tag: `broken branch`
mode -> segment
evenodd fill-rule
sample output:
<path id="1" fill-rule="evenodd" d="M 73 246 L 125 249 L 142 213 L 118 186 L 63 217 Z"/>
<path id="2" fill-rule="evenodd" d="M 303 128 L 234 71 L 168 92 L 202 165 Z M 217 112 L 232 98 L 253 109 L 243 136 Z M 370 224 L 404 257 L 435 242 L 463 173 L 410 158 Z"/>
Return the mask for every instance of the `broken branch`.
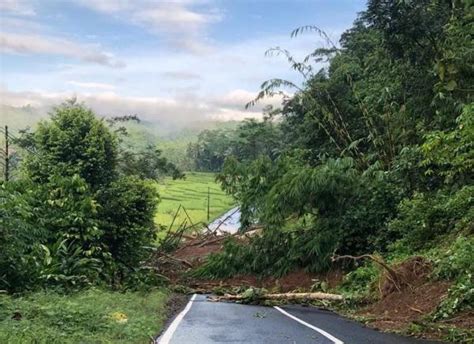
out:
<path id="1" fill-rule="evenodd" d="M 268 294 L 256 295 L 255 298 L 261 300 L 283 300 L 287 301 L 304 300 L 326 300 L 339 301 L 343 300 L 343 296 L 338 294 L 334 294 L 318 292 L 311 293 L 284 293 Z M 243 301 L 248 299 L 247 295 L 241 294 L 235 295 L 227 294 L 223 296 L 209 297 L 209 301 L 223 301 L 221 300 L 230 301 Z"/>

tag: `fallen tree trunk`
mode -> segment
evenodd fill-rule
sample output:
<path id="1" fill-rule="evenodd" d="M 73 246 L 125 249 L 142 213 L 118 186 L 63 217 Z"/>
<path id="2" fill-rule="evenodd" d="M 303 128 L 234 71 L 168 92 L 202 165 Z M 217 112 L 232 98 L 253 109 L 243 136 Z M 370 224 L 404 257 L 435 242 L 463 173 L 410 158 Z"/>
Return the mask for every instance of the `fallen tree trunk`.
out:
<path id="1" fill-rule="evenodd" d="M 326 293 L 318 292 L 314 292 L 310 293 L 285 293 L 267 294 L 255 295 L 252 300 L 281 300 L 285 301 L 308 300 L 323 300 L 340 301 L 344 299 L 342 295 Z M 223 296 L 209 297 L 209 301 L 245 301 L 249 299 L 249 297 L 243 294 L 231 295 L 233 294 L 227 294 Z"/>
<path id="2" fill-rule="evenodd" d="M 338 301 L 343 300 L 343 296 L 338 294 L 334 294 L 319 292 L 312 292 L 310 293 L 285 293 L 269 294 L 262 296 L 266 299 L 271 300 L 331 300 Z"/>

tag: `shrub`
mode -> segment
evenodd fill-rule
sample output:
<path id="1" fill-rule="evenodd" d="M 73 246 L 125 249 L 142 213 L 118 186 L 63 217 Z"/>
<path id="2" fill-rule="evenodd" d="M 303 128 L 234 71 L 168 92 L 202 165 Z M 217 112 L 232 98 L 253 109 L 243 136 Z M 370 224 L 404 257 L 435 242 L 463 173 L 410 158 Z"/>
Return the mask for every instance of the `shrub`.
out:
<path id="1" fill-rule="evenodd" d="M 107 250 L 122 269 L 132 269 L 138 267 L 141 261 L 145 259 L 149 250 L 147 247 L 152 246 L 156 236 L 156 231 L 154 225 L 154 215 L 158 202 L 158 194 L 155 187 L 151 183 L 141 180 L 136 177 L 124 177 L 111 183 L 109 187 L 101 191 L 98 196 L 100 206 L 99 215 L 101 220 L 100 226 L 104 233 L 102 241 Z"/>
<path id="2" fill-rule="evenodd" d="M 0 290 L 17 291 L 21 289 L 28 289 L 35 285 L 39 277 L 39 272 L 36 267 L 37 259 L 33 251 L 37 243 L 46 241 L 49 237 L 50 233 L 41 226 L 31 221 L 35 216 L 34 205 L 38 194 L 36 189 L 31 189 L 31 184 L 24 182 L 12 182 L 0 184 Z M 29 192 L 22 192 L 25 188 L 29 188 Z"/>
<path id="3" fill-rule="evenodd" d="M 389 225 L 389 229 L 396 236 L 402 237 L 405 243 L 414 249 L 419 249 L 428 246 L 437 236 L 453 232 L 455 229 L 460 230 L 472 231 L 472 224 L 474 216 L 473 208 L 474 196 L 474 186 L 466 186 L 451 194 L 442 190 L 435 193 L 416 193 L 412 199 L 406 199 L 401 202 L 399 206 L 399 215 Z"/>
<path id="4" fill-rule="evenodd" d="M 102 233 L 99 229 L 96 209 L 97 205 L 91 195 L 87 184 L 78 175 L 70 177 L 51 176 L 49 182 L 42 184 L 31 183 L 26 181 L 4 184 L 0 191 L 0 198 L 2 205 L 0 212 L 0 244 L 2 248 L 0 255 L 0 287 L 12 291 L 23 289 L 29 289 L 46 285 L 61 285 L 67 288 L 88 284 L 97 278 L 102 261 L 108 256 L 102 249 L 100 240 Z"/>
<path id="5" fill-rule="evenodd" d="M 470 311 L 474 310 L 474 283 L 473 279 L 474 275 L 470 273 L 458 279 L 455 283 L 449 290 L 448 297 L 441 302 L 433 316 L 434 320 L 445 319 L 452 317 L 453 315 L 462 311 Z"/>
<path id="6" fill-rule="evenodd" d="M 453 280 L 469 274 L 474 274 L 474 237 L 459 236 L 450 247 L 450 248 L 441 254 L 435 261 L 436 267 L 434 272 L 436 277 L 444 279 Z"/>
<path id="7" fill-rule="evenodd" d="M 88 256 L 77 242 L 64 239 L 48 246 L 41 244 L 37 245 L 35 250 L 39 272 L 39 282 L 42 285 L 52 287 L 56 286 L 62 289 L 77 289 L 97 283 L 98 278 L 102 270 L 103 262 L 99 259 Z"/>
<path id="8" fill-rule="evenodd" d="M 441 253 L 438 253 L 434 274 L 438 278 L 455 281 L 449 290 L 448 297 L 443 300 L 436 311 L 434 315 L 435 320 L 448 318 L 455 314 L 465 310 L 474 310 L 474 237 L 459 236 L 449 248 L 449 249 Z"/>
<path id="9" fill-rule="evenodd" d="M 376 283 L 380 277 L 380 270 L 374 263 L 370 262 L 363 265 L 350 272 L 345 276 L 340 288 L 345 292 L 351 294 L 351 296 L 359 297 L 363 297 L 367 296 L 373 292 Z"/>

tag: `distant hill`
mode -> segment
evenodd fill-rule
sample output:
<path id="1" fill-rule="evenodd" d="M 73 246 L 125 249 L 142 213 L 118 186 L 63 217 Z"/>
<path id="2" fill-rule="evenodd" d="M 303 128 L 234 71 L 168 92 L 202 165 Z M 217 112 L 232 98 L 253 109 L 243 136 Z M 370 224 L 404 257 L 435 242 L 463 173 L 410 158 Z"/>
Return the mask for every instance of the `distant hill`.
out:
<path id="1" fill-rule="evenodd" d="M 29 127 L 34 127 L 37 122 L 41 119 L 47 117 L 47 110 L 42 109 L 34 108 L 30 106 L 16 107 L 5 105 L 0 104 L 0 126 L 8 125 L 13 131 L 15 131 Z"/>
<path id="2" fill-rule="evenodd" d="M 186 156 L 186 150 L 189 143 L 196 141 L 200 132 L 207 129 L 228 128 L 234 128 L 238 125 L 239 121 L 230 121 L 226 122 L 209 120 L 209 121 L 190 122 L 183 126 L 177 126 L 166 124 L 149 122 L 143 121 L 139 123 L 131 122 L 124 125 L 128 132 L 128 136 L 125 140 L 125 144 L 136 149 L 141 149 L 151 144 L 156 144 L 163 152 L 163 156 L 178 166 L 181 170 L 189 170 L 191 167 Z"/>
<path id="3" fill-rule="evenodd" d="M 201 131 L 206 129 L 227 128 L 233 128 L 238 125 L 239 121 L 230 121 L 226 122 L 213 120 L 203 120 L 180 124 L 168 122 L 159 122 L 141 121 L 140 123 L 130 122 L 121 125 L 126 127 L 128 134 L 129 134 L 124 143 L 128 146 L 138 149 L 144 148 L 148 145 L 155 144 L 162 150 L 165 157 L 182 169 L 186 170 L 190 168 L 189 164 L 186 158 L 186 149 L 189 143 L 195 141 L 198 135 Z M 48 110 L 29 106 L 17 107 L 6 105 L 0 105 L 0 127 L 8 126 L 13 134 L 22 129 L 28 128 L 34 128 L 39 121 L 48 117 Z"/>

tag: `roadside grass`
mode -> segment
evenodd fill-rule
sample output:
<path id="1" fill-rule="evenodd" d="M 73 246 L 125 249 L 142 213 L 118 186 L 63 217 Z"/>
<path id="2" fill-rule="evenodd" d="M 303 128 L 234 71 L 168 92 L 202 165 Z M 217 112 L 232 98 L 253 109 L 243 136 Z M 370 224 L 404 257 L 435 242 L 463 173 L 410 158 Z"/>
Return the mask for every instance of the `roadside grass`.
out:
<path id="1" fill-rule="evenodd" d="M 184 206 L 193 222 L 194 223 L 203 222 L 207 222 L 207 206 L 208 188 L 210 188 L 210 219 L 211 221 L 233 207 L 235 203 L 231 196 L 227 195 L 215 181 L 215 176 L 213 173 L 191 172 L 187 172 L 185 180 L 172 180 L 172 178 L 166 178 L 158 184 L 158 188 L 161 199 L 155 219 L 157 223 L 168 228 L 171 224 L 174 216 L 180 204 Z M 180 211 L 174 224 L 172 230 L 176 230 L 179 226 L 186 218 L 184 211 Z"/>
<path id="2" fill-rule="evenodd" d="M 149 292 L 131 292 L 123 293 L 93 289 L 65 295 L 49 292 L 40 292 L 28 294 L 20 297 L 14 297 L 0 294 L 0 343 L 35 343 L 39 344 L 78 343 L 149 343 L 152 337 L 158 334 L 162 327 L 165 319 L 165 305 L 167 298 L 167 293 L 163 290 L 157 290 Z"/>

